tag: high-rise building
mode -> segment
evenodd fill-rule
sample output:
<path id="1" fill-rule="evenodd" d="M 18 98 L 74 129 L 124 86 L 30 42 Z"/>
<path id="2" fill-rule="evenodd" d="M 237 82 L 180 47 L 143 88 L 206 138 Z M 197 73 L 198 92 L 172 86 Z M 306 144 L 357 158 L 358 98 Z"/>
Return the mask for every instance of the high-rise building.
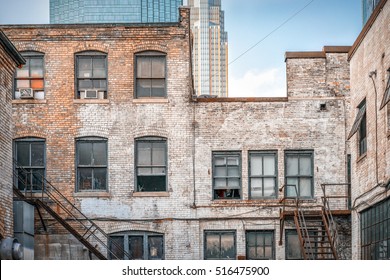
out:
<path id="1" fill-rule="evenodd" d="M 179 16 L 178 9 L 182 4 L 184 0 L 50 0 L 50 23 L 55 24 L 80 23 L 142 23 L 165 22 L 177 22 Z"/>
<path id="2" fill-rule="evenodd" d="M 365 25 L 376 7 L 379 4 L 380 0 L 362 0 L 363 14 L 363 25 Z"/>
<path id="3" fill-rule="evenodd" d="M 191 27 L 193 34 L 193 70 L 195 91 L 197 95 L 216 95 L 220 97 L 227 97 L 228 95 L 228 44 L 227 33 L 224 28 L 224 12 L 221 8 L 221 0 L 189 0 L 187 5 L 191 7 Z"/>

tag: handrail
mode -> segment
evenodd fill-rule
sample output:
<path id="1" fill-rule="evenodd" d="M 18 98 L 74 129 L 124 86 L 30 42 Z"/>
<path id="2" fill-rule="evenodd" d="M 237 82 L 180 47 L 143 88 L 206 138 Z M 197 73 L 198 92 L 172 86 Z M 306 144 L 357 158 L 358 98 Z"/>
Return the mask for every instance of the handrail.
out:
<path id="1" fill-rule="evenodd" d="M 101 235 L 106 239 L 108 243 L 109 237 L 100 227 L 85 215 L 72 203 L 56 188 L 42 175 L 38 176 L 38 174 L 28 171 L 24 168 L 20 166 L 14 158 L 14 180 L 14 184 L 23 178 L 15 171 L 18 170 L 22 172 L 22 173 L 26 175 L 25 185 L 27 188 L 28 184 L 27 175 L 32 175 L 34 179 L 41 183 L 41 190 L 34 191 L 30 185 L 30 189 L 25 188 L 24 192 L 25 194 L 29 193 L 31 198 L 32 196 L 39 191 L 42 193 L 42 201 L 43 203 L 45 194 L 50 201 L 55 203 L 63 210 L 68 214 L 70 219 L 75 221 L 85 230 L 86 230 L 84 234 L 79 234 L 84 237 L 88 232 L 90 232 L 87 238 L 92 237 L 106 249 L 110 256 L 120 260 L 120 256 L 116 255 L 110 248 L 108 244 L 102 240 L 97 234 Z M 111 244 L 115 247 L 115 251 L 125 255 L 130 258 L 130 255 L 125 251 L 122 248 L 115 240 L 111 240 Z M 87 225 L 83 222 L 90 223 Z M 59 201 L 60 198 L 63 202 Z M 70 209 L 67 208 L 70 206 Z"/>

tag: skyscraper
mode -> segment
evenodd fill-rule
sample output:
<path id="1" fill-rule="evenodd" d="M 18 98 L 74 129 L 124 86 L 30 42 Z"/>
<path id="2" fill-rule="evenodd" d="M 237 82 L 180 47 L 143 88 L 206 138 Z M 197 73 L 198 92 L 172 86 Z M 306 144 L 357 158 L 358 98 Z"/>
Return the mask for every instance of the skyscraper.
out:
<path id="1" fill-rule="evenodd" d="M 221 0 L 189 0 L 187 5 L 191 7 L 191 26 L 193 34 L 193 70 L 195 91 L 197 95 L 216 95 L 220 97 L 227 97 L 228 93 L 227 79 L 228 73 L 228 54 L 227 33 L 224 29 L 224 12 L 221 8 Z"/>
<path id="2" fill-rule="evenodd" d="M 178 8 L 183 4 L 183 0 L 50 0 L 50 23 L 55 24 L 80 23 L 142 23 L 165 22 L 177 22 L 179 17 L 178 12 Z"/>
<path id="3" fill-rule="evenodd" d="M 372 13 L 378 4 L 379 4 L 380 0 L 362 0 L 363 12 L 363 25 L 365 25 Z"/>

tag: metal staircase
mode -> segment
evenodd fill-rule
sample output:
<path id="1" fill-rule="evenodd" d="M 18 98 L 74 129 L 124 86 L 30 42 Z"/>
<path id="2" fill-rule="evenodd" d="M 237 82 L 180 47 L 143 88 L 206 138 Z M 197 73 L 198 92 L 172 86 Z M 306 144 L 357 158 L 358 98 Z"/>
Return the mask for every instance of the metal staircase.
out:
<path id="1" fill-rule="evenodd" d="M 96 224 L 86 216 L 43 176 L 33 172 L 32 170 L 27 170 L 21 167 L 14 161 L 15 166 L 14 177 L 14 187 L 13 185 L 14 195 L 19 199 L 28 202 L 34 205 L 38 211 L 39 216 L 43 220 L 39 209 L 43 209 L 60 224 L 81 243 L 98 259 L 102 260 L 111 259 L 122 259 L 129 256 L 115 240 L 109 240 L 109 236 Z M 23 190 L 18 189 L 18 185 L 23 186 Z"/>
<path id="2" fill-rule="evenodd" d="M 298 195 L 294 197 L 286 197 L 280 200 L 282 207 L 280 211 L 280 226 L 281 230 L 279 243 L 282 244 L 283 234 L 286 219 L 290 216 L 292 216 L 294 221 L 294 225 L 296 229 L 300 243 L 301 251 L 303 259 L 308 260 L 326 260 L 339 259 L 341 254 L 338 249 L 339 247 L 339 239 L 337 229 L 337 224 L 333 217 L 329 200 L 332 198 L 345 200 L 347 196 L 333 195 L 326 195 L 326 186 L 348 186 L 348 184 L 323 184 L 321 186 L 323 193 L 321 204 L 303 205 L 303 201 Z M 296 188 L 295 186 L 287 186 L 289 187 Z M 346 204 L 348 204 L 348 196 L 347 198 Z M 296 194 L 298 193 L 296 189 Z"/>

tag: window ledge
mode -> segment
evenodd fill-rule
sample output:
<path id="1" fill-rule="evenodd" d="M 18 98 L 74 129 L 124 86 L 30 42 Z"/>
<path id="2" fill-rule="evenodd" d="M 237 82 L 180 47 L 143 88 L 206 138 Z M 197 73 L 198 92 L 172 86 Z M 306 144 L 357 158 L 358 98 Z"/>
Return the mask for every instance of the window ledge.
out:
<path id="1" fill-rule="evenodd" d="M 169 192 L 135 192 L 131 195 L 134 197 L 168 197 L 170 196 Z"/>
<path id="2" fill-rule="evenodd" d="M 367 153 L 366 153 L 362 155 L 357 158 L 356 162 L 358 163 L 362 161 L 363 161 L 363 158 L 364 160 L 367 156 Z"/>
<path id="3" fill-rule="evenodd" d="M 75 104 L 109 104 L 110 101 L 107 99 L 74 99 L 73 102 Z"/>
<path id="4" fill-rule="evenodd" d="M 96 192 L 90 191 L 92 192 L 74 192 L 73 195 L 75 197 L 79 197 L 84 198 L 82 197 L 88 198 L 86 197 L 108 198 L 110 197 L 110 193 L 108 192 Z"/>
<path id="5" fill-rule="evenodd" d="M 138 104 L 152 103 L 161 104 L 169 103 L 169 100 L 166 98 L 142 98 L 140 99 L 133 99 L 133 103 Z"/>
<path id="6" fill-rule="evenodd" d="M 47 102 L 47 100 L 45 99 L 14 99 L 13 101 L 12 99 L 12 104 L 46 104 Z"/>

